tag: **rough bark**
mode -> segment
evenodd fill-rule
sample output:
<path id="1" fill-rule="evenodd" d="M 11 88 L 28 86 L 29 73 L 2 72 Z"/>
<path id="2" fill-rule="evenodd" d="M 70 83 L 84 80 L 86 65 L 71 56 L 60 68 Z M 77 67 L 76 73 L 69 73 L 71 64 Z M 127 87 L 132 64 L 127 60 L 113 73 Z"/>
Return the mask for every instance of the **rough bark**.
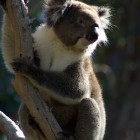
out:
<path id="1" fill-rule="evenodd" d="M 57 122 L 49 109 L 44 101 L 40 96 L 40 95 L 37 90 L 35 90 L 31 83 L 21 75 L 16 74 L 15 77 L 15 81 L 14 79 L 13 84 L 18 94 L 23 100 L 31 114 L 31 116 L 33 116 L 41 131 L 47 140 L 54 140 L 60 138 L 61 138 L 61 134 L 62 130 Z M 25 4 L 23 0 L 7 0 L 6 2 L 6 6 L 8 11 L 7 14 L 9 15 L 14 31 L 15 34 L 13 35 L 15 38 L 15 58 L 23 57 L 25 58 L 32 59 L 33 55 L 32 48 L 31 25 L 30 27 L 31 24 L 27 14 L 28 14 L 28 9 Z M 10 133 L 8 131 L 11 129 L 7 129 L 6 133 Z M 7 121 L 3 121 L 3 123 L 6 122 Z M 12 136 L 12 140 L 14 140 Z M 14 129 L 13 130 L 15 133 Z"/>

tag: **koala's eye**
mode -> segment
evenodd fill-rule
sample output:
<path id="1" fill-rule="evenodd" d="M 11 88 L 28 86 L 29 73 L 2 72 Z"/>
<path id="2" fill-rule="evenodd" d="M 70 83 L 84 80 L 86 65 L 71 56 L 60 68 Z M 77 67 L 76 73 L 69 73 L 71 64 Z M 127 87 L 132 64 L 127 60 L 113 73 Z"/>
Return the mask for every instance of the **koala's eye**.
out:
<path id="1" fill-rule="evenodd" d="M 85 24 L 84 25 L 84 20 L 80 19 L 78 19 L 77 22 L 80 26 L 84 26 Z"/>

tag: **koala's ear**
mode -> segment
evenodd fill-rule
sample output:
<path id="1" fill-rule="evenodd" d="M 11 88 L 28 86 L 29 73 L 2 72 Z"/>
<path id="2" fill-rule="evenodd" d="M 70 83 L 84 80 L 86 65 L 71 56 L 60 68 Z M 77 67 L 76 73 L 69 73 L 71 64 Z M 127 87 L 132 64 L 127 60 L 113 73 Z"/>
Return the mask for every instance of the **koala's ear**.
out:
<path id="1" fill-rule="evenodd" d="M 108 28 L 108 27 L 110 24 L 111 11 L 109 7 L 97 7 L 97 11 L 101 21 L 101 25 L 104 29 Z"/>
<path id="2" fill-rule="evenodd" d="M 54 26 L 56 22 L 60 19 L 61 15 L 62 17 L 64 13 L 71 5 L 71 1 L 73 0 L 46 0 L 44 6 L 45 13 L 46 19 L 46 21 L 49 27 L 50 27 Z"/>

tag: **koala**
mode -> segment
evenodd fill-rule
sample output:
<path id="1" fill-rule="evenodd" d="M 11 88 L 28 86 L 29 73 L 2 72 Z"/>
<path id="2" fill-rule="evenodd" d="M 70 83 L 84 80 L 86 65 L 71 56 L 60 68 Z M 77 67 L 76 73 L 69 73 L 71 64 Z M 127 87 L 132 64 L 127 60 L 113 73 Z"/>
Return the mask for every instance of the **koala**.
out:
<path id="1" fill-rule="evenodd" d="M 32 34 L 33 40 L 34 58 L 35 61 L 32 63 L 27 60 L 21 58 L 14 60 L 14 40 L 13 36 L 14 30 L 11 25 L 10 20 L 8 17 L 5 8 L 5 13 L 3 21 L 2 34 L 2 51 L 4 62 L 6 66 L 11 73 L 19 73 L 23 75 L 29 79 L 32 83 L 39 91 L 42 97 L 47 103 L 58 122 L 62 128 L 69 136 L 73 136 L 75 140 L 103 140 L 105 132 L 106 122 L 106 116 L 103 98 L 102 95 L 102 91 L 93 69 L 92 59 L 92 55 L 97 45 L 102 42 L 106 44 L 107 40 L 105 30 L 109 28 L 110 24 L 110 10 L 108 7 L 104 7 L 92 6 L 79 1 L 73 0 L 46 0 L 44 5 L 45 15 L 45 22 L 38 27 L 36 31 Z M 3 7 L 5 7 L 5 3 L 1 0 Z"/>

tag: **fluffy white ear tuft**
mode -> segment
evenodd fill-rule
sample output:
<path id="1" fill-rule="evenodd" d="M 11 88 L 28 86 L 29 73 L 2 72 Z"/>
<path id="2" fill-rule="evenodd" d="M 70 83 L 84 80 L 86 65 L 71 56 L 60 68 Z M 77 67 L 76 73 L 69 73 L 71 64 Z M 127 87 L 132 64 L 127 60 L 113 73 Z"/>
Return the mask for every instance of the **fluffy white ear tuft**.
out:
<path id="1" fill-rule="evenodd" d="M 60 19 L 61 15 L 62 17 L 64 13 L 71 5 L 72 0 L 46 0 L 44 5 L 45 13 L 47 21 L 46 21 L 49 27 L 54 26 L 56 22 Z"/>
<path id="2" fill-rule="evenodd" d="M 111 15 L 111 11 L 110 8 L 106 7 L 99 7 L 97 8 L 99 17 L 100 17 L 101 23 L 102 28 L 106 29 L 107 28 L 111 25 L 110 20 Z"/>

